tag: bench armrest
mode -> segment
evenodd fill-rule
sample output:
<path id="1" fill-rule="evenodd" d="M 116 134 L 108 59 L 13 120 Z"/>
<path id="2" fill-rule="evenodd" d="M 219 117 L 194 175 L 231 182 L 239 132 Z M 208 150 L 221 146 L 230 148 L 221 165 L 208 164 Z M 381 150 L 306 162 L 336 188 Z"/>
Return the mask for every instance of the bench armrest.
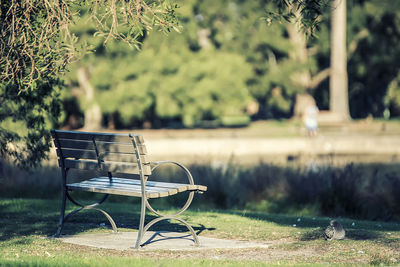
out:
<path id="1" fill-rule="evenodd" d="M 190 184 L 194 185 L 194 180 L 190 172 L 185 166 L 178 162 L 172 161 L 158 161 L 154 162 L 150 162 L 151 170 L 152 171 L 153 171 L 158 167 L 164 164 L 173 164 L 178 166 L 185 171 L 186 174 Z"/>

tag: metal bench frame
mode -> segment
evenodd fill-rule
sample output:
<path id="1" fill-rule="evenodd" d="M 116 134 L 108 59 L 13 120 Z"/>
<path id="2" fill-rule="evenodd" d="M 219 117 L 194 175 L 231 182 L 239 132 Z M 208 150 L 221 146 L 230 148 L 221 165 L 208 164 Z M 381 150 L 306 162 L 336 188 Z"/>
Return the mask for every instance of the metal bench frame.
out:
<path id="1" fill-rule="evenodd" d="M 204 186 L 198 186 L 194 184 L 194 180 L 191 174 L 187 168 L 178 162 L 170 161 L 149 162 L 145 164 L 142 161 L 141 150 L 137 141 L 140 136 L 129 133 L 128 135 L 132 144 L 137 163 L 137 173 L 140 178 L 141 196 L 141 210 L 138 235 L 134 249 L 139 249 L 144 235 L 149 228 L 160 221 L 167 220 L 176 220 L 184 224 L 191 233 L 196 247 L 200 244 L 197 236 L 193 228 L 185 221 L 178 216 L 186 210 L 190 205 L 193 199 L 195 192 L 202 193 L 208 189 Z M 182 208 L 175 213 L 171 214 L 164 214 L 155 210 L 149 203 L 146 191 L 146 185 L 148 181 L 149 171 L 144 171 L 144 165 L 149 165 L 151 169 L 150 173 L 163 164 L 174 164 L 180 167 L 185 173 L 188 179 L 189 193 L 187 201 Z M 61 169 L 62 185 L 62 201 L 58 228 L 55 237 L 59 237 L 66 221 L 73 215 L 83 210 L 89 209 L 96 210 L 104 214 L 110 223 L 114 232 L 118 232 L 117 226 L 111 216 L 107 212 L 97 207 L 101 204 L 108 198 L 109 194 L 107 192 L 98 202 L 88 205 L 82 205 L 71 197 L 68 190 L 80 190 L 78 182 L 78 188 L 69 188 L 67 182 L 67 177 L 70 167 L 65 162 L 66 157 L 63 156 L 63 147 L 60 141 L 59 134 L 74 134 L 89 137 L 88 139 L 92 140 L 96 154 L 97 166 L 91 165 L 89 169 L 104 171 L 104 162 L 96 144 L 96 136 L 112 135 L 114 134 L 80 132 L 76 131 L 68 131 L 52 130 L 51 133 L 53 137 L 59 159 L 59 165 Z M 66 198 L 75 205 L 79 207 L 65 216 Z M 147 209 L 155 214 L 159 217 L 152 220 L 145 225 L 145 218 Z M 113 179 L 121 179 L 113 177 L 112 171 L 107 172 L 111 188 Z M 83 169 L 88 169 L 78 164 L 72 168 Z M 74 161 L 80 161 L 76 157 Z M 121 172 L 124 173 L 132 173 L 130 172 Z M 102 193 L 99 191 L 92 191 L 97 192 Z M 118 134 L 120 137 L 122 134 Z"/>

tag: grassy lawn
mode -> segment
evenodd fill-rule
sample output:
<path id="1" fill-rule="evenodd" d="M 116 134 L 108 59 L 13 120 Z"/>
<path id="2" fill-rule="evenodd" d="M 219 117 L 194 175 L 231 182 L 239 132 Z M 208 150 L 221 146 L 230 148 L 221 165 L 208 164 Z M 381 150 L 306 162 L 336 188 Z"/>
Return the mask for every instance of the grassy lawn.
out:
<path id="1" fill-rule="evenodd" d="M 329 218 L 302 217 L 229 210 L 210 211 L 193 209 L 186 212 L 183 217 L 194 226 L 195 230 L 202 236 L 241 240 L 249 240 L 271 244 L 268 248 L 248 249 L 218 249 L 195 251 L 119 251 L 93 248 L 64 243 L 56 239 L 46 238 L 55 233 L 58 219 L 59 200 L 18 199 L 2 199 L 0 201 L 0 266 L 151 266 L 245 266 L 259 266 L 267 264 L 301 265 L 314 264 L 323 265 L 328 264 L 400 265 L 400 224 L 344 219 L 339 219 L 347 231 L 346 240 L 336 241 L 325 241 L 322 237 L 322 231 L 328 224 Z M 86 211 L 71 218 L 64 228 L 64 234 L 77 234 L 91 232 L 109 232 L 109 227 L 99 225 L 106 222 L 102 215 L 93 211 Z M 137 205 L 111 203 L 103 205 L 105 210 L 110 211 L 121 231 L 134 231 L 137 227 L 139 212 Z M 184 231 L 183 226 L 172 222 L 156 226 L 151 230 L 164 229 L 175 231 Z"/>

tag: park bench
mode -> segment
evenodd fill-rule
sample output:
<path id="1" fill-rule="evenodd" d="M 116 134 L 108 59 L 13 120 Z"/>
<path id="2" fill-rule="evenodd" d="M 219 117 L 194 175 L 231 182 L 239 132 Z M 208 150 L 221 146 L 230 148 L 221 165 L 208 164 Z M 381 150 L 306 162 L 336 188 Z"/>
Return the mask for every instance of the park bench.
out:
<path id="1" fill-rule="evenodd" d="M 64 223 L 73 215 L 82 210 L 89 209 L 97 210 L 104 214 L 110 223 L 114 232 L 118 231 L 115 223 L 111 216 L 97 206 L 105 201 L 110 194 L 137 197 L 141 197 L 141 210 L 138 235 L 135 246 L 137 250 L 141 245 L 141 241 L 146 231 L 153 225 L 161 221 L 174 219 L 185 225 L 192 234 L 195 244 L 199 245 L 198 237 L 192 227 L 185 221 L 177 216 L 188 208 L 192 201 L 195 192 L 201 193 L 207 190 L 207 186 L 195 185 L 193 178 L 188 169 L 179 163 L 170 161 L 150 162 L 147 158 L 147 150 L 142 136 L 137 134 L 125 134 L 95 133 L 72 131 L 52 130 L 51 132 L 54 142 L 62 175 L 62 201 L 60 217 L 56 237 L 60 236 Z M 188 179 L 188 184 L 153 181 L 147 180 L 158 166 L 169 163 L 176 164 L 185 172 Z M 160 198 L 178 194 L 178 193 L 189 191 L 188 198 L 184 206 L 174 214 L 165 215 L 155 210 L 150 204 L 148 199 Z M 69 191 L 78 190 L 105 194 L 100 201 L 90 205 L 83 205 L 72 198 Z M 99 175 L 79 182 L 67 183 L 67 174 L 70 169 L 90 170 L 106 174 L 106 176 Z M 79 207 L 65 216 L 66 198 Z M 159 216 L 145 225 L 145 218 L 147 209 Z M 129 178 L 132 174 L 138 179 Z M 123 178 L 114 175 L 118 174 Z"/>

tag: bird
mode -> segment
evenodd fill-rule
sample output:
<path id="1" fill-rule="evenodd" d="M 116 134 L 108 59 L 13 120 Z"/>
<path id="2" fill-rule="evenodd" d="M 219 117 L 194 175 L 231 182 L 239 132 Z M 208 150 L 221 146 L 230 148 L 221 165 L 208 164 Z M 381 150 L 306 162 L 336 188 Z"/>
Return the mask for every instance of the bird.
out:
<path id="1" fill-rule="evenodd" d="M 330 223 L 330 225 L 325 229 L 324 234 L 324 238 L 327 240 L 332 240 L 336 239 L 337 240 L 344 239 L 345 235 L 345 231 L 341 224 L 335 220 L 331 220 Z"/>

